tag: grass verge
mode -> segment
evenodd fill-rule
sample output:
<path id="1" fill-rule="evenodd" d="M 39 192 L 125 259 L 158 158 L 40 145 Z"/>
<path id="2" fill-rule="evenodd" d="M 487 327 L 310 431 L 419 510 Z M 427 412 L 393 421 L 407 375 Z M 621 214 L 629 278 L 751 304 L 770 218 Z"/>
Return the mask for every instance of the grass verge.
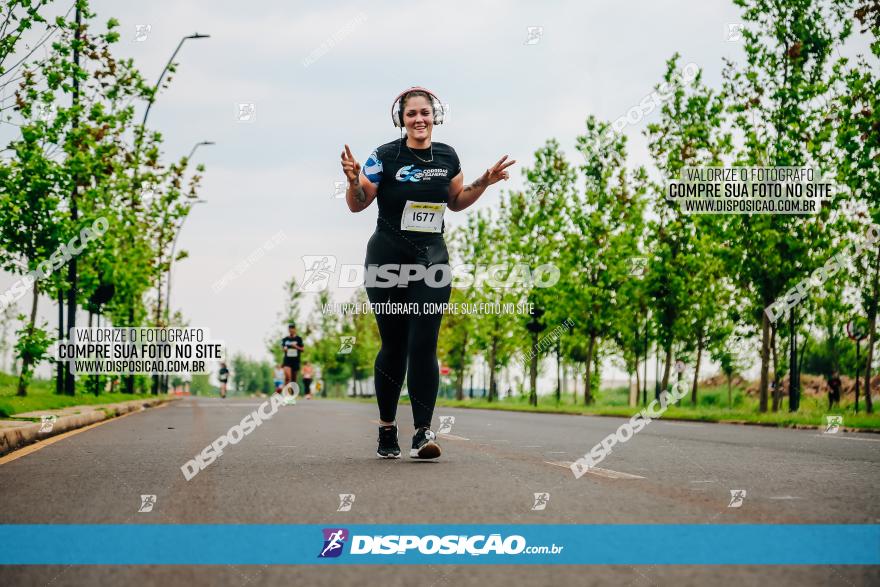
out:
<path id="1" fill-rule="evenodd" d="M 698 402 L 694 406 L 689 395 L 663 413 L 662 419 L 708 422 L 729 422 L 758 424 L 782 427 L 809 426 L 825 427 L 827 415 L 843 415 L 843 427 L 869 431 L 880 432 L 880 413 L 866 414 L 864 410 L 864 400 L 860 401 L 860 412 L 855 414 L 853 400 L 845 399 L 840 406 L 828 411 L 826 399 L 808 396 L 802 398 L 799 412 L 793 413 L 788 412 L 788 401 L 784 400 L 777 411 L 760 412 L 758 398 L 746 395 L 742 388 L 734 388 L 731 393 L 729 406 L 726 386 L 702 388 L 698 389 Z M 636 407 L 629 407 L 626 388 L 602 389 L 590 406 L 583 405 L 583 395 L 578 396 L 576 404 L 572 394 L 564 395 L 557 403 L 555 395 L 543 395 L 538 397 L 538 406 L 531 406 L 526 395 L 516 395 L 491 402 L 483 398 L 467 398 L 460 400 L 438 397 L 436 406 L 444 407 L 503 410 L 512 411 L 580 415 L 631 417 L 643 408 L 641 403 Z M 375 398 L 347 398 L 334 398 L 375 404 Z M 648 404 L 653 400 L 653 391 L 649 389 Z M 409 404 L 408 397 L 403 396 L 400 403 Z"/>
<path id="2" fill-rule="evenodd" d="M 57 409 L 74 406 L 116 403 L 141 399 L 148 399 L 157 397 L 150 394 L 103 393 L 97 396 L 90 393 L 78 393 L 73 396 L 55 394 L 55 381 L 35 379 L 29 384 L 27 397 L 16 397 L 17 377 L 0 372 L 0 418 L 8 418 L 21 413 Z"/>

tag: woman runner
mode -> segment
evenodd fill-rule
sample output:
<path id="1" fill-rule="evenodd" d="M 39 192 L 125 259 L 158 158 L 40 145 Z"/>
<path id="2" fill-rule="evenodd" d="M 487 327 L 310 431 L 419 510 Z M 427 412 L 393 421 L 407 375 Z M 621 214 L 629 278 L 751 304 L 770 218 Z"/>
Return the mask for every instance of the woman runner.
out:
<path id="1" fill-rule="evenodd" d="M 391 115 L 395 126 L 401 128 L 401 138 L 374 149 L 362 169 L 346 144 L 341 155 L 341 164 L 348 181 L 346 201 L 352 212 L 364 211 L 375 198 L 378 202 L 377 228 L 366 246 L 366 292 L 372 304 L 391 302 L 399 307 L 417 308 L 448 303 L 451 294 L 449 259 L 443 235 L 445 210 L 461 211 L 473 204 L 491 184 L 510 178 L 507 170 L 515 161 L 506 161 L 506 155 L 470 185 L 465 186 L 458 157 L 452 146 L 431 141 L 433 126 L 443 122 L 443 105 L 433 92 L 417 86 L 404 91 L 392 102 Z M 375 314 L 382 345 L 376 357 L 374 378 L 380 419 L 377 455 L 382 458 L 399 458 L 398 431 L 395 418 L 404 375 L 407 379 L 415 429 L 409 457 L 427 459 L 440 457 L 441 450 L 430 427 L 438 390 L 439 372 L 436 352 L 442 312 L 377 313 Z M 406 287 L 386 287 L 370 277 L 384 265 L 407 265 L 432 270 L 415 277 L 415 272 L 400 270 L 400 277 L 407 277 Z"/>

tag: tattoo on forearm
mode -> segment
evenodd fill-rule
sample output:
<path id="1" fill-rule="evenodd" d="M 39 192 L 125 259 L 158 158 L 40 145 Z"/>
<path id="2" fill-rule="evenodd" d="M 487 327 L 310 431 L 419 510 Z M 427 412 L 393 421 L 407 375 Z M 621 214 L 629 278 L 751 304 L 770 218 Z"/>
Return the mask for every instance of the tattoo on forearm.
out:
<path id="1" fill-rule="evenodd" d="M 366 195 L 361 185 L 357 184 L 354 188 L 354 196 L 356 200 L 362 204 L 366 202 Z"/>
<path id="2" fill-rule="evenodd" d="M 468 191 L 481 189 L 487 186 L 487 181 L 485 176 L 482 176 L 476 180 L 469 185 L 464 188 L 464 191 Z"/>

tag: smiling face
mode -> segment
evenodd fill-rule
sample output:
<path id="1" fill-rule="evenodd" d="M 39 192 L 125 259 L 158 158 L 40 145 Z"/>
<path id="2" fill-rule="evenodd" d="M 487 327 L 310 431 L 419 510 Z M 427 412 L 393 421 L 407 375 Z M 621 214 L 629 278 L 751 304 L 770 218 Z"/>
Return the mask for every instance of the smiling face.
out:
<path id="1" fill-rule="evenodd" d="M 403 104 L 403 120 L 408 136 L 417 141 L 430 140 L 433 124 L 433 110 L 431 102 L 429 98 L 422 94 L 417 95 L 411 95 L 406 98 Z"/>

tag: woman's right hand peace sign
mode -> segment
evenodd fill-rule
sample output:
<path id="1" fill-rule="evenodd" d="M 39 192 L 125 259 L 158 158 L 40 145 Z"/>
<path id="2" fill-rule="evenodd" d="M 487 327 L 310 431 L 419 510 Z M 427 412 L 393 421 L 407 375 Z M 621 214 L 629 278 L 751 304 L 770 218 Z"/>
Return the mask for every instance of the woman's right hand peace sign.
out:
<path id="1" fill-rule="evenodd" d="M 341 162 L 343 170 L 349 182 L 352 183 L 357 180 L 361 169 L 360 163 L 354 158 L 348 145 L 346 143 L 344 151 L 341 154 Z"/>

